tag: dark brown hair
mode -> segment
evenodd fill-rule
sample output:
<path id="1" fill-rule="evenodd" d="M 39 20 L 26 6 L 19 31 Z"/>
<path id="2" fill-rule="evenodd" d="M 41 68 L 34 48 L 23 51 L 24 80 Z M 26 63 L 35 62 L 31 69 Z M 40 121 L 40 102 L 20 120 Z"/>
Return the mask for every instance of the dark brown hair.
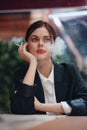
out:
<path id="1" fill-rule="evenodd" d="M 28 42 L 28 40 L 33 31 L 35 31 L 37 28 L 44 27 L 47 29 L 51 37 L 53 37 L 54 41 L 56 37 L 56 34 L 54 30 L 50 24 L 44 21 L 40 21 L 42 20 L 38 21 L 37 21 L 30 25 L 27 30 L 26 33 L 25 37 L 25 41 Z"/>

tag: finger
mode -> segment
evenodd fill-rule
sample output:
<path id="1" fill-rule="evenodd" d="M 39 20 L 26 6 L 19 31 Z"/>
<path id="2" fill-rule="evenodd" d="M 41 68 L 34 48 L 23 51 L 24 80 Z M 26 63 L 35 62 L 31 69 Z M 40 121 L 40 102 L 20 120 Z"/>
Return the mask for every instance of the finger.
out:
<path id="1" fill-rule="evenodd" d="M 34 100 L 36 100 L 36 97 L 34 97 Z"/>
<path id="2" fill-rule="evenodd" d="M 25 53 L 27 51 L 27 47 L 28 43 L 24 43 L 23 46 L 23 53 Z"/>
<path id="3" fill-rule="evenodd" d="M 19 45 L 18 51 L 19 53 L 23 53 L 23 50 L 25 43 L 21 42 L 20 47 Z"/>

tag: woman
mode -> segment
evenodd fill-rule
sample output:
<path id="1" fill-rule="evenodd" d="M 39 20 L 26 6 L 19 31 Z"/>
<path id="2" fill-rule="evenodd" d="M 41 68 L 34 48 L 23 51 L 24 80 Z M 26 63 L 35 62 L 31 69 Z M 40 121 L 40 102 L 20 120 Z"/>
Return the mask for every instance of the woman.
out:
<path id="1" fill-rule="evenodd" d="M 25 37 L 26 43 L 20 45 L 19 49 L 18 50 L 20 57 L 29 63 L 28 65 L 23 67 L 19 69 L 15 72 L 15 83 L 16 87 L 15 92 L 12 96 L 11 99 L 11 109 L 12 113 L 19 114 L 55 114 L 76 115 L 87 115 L 87 87 L 84 82 L 79 73 L 72 64 L 65 64 L 67 63 L 58 64 L 54 62 L 53 61 L 51 57 L 51 53 L 47 46 L 52 44 L 56 37 L 55 31 L 53 29 L 49 24 L 43 21 L 38 21 L 34 23 L 33 23 L 28 29 Z"/>

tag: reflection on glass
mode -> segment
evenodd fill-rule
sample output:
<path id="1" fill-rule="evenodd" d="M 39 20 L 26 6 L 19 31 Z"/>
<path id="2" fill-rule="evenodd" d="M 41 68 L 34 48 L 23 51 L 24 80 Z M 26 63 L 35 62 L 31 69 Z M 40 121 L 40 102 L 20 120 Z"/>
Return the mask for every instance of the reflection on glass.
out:
<path id="1" fill-rule="evenodd" d="M 72 11 L 69 11 L 57 13 L 57 12 L 49 15 L 49 18 L 52 19 L 55 24 L 57 28 L 57 32 L 60 33 L 61 37 L 63 38 L 67 45 L 66 54 L 67 55 L 63 57 L 65 58 L 64 61 L 67 62 L 71 62 L 71 61 L 75 63 L 76 63 L 77 66 L 83 75 L 86 80 L 87 80 L 86 76 L 87 74 L 87 11 L 85 10 L 76 10 Z M 67 58 L 68 57 L 70 58 Z"/>

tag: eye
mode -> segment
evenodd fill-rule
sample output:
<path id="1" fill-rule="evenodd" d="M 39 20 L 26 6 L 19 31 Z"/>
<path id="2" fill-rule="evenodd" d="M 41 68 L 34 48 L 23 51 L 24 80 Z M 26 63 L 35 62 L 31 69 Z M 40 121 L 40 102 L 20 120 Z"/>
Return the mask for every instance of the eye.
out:
<path id="1" fill-rule="evenodd" d="M 51 44 L 52 41 L 50 37 L 45 37 L 44 40 L 44 42 L 48 43 L 49 41 Z"/>
<path id="2" fill-rule="evenodd" d="M 33 42 L 37 42 L 38 40 L 38 38 L 32 38 L 31 41 Z"/>

